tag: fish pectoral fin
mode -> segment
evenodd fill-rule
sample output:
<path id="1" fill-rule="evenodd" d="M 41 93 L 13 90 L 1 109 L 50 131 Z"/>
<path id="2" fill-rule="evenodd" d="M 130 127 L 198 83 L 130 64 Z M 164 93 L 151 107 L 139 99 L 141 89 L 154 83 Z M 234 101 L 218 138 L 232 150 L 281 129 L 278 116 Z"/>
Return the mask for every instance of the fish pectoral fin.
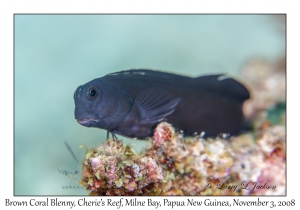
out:
<path id="1" fill-rule="evenodd" d="M 139 123 L 141 124 L 156 123 L 161 121 L 166 117 L 171 114 L 175 111 L 178 104 L 181 100 L 181 98 L 175 98 L 167 91 L 155 88 L 149 88 L 149 89 L 142 91 L 137 97 L 134 103 L 138 108 L 139 109 L 141 118 Z"/>

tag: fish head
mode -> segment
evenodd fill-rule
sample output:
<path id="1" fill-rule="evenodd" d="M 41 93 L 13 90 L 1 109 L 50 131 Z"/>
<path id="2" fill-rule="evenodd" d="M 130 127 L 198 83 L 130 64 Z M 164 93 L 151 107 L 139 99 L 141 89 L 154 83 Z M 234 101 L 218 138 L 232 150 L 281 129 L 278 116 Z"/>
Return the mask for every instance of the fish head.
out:
<path id="1" fill-rule="evenodd" d="M 118 126 L 125 118 L 130 110 L 132 106 L 133 101 L 130 96 L 125 93 L 124 90 L 121 90 L 114 86 L 104 81 L 100 78 L 98 78 L 78 87 L 74 93 L 75 111 L 75 118 L 79 124 L 88 127 L 96 127 L 108 130 L 112 130 Z"/>

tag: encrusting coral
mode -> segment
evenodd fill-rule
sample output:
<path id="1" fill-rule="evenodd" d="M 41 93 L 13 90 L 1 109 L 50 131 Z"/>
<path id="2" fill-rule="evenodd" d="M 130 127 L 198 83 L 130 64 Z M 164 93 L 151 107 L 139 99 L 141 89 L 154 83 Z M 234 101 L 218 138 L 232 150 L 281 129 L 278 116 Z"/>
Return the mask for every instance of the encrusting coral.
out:
<path id="1" fill-rule="evenodd" d="M 153 137 L 150 141 L 148 148 L 140 154 L 136 154 L 131 148 L 120 141 L 111 139 L 97 148 L 90 151 L 86 154 L 86 159 L 83 164 L 83 177 L 80 183 L 93 195 L 265 195 L 270 194 L 285 195 L 285 126 L 273 126 L 259 132 L 256 141 L 253 135 L 246 134 L 228 139 L 218 138 L 205 140 L 198 136 L 184 139 L 182 135 L 174 132 L 173 127 L 164 122 L 159 124 Z"/>

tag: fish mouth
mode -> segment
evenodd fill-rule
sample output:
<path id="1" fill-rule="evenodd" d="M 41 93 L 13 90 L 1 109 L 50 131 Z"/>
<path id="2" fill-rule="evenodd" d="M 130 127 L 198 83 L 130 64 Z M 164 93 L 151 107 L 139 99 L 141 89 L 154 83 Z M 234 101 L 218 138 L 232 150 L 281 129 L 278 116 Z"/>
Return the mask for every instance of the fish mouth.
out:
<path id="1" fill-rule="evenodd" d="M 91 126 L 93 122 L 99 122 L 99 120 L 97 119 L 77 119 L 77 122 L 82 125 L 87 126 Z"/>

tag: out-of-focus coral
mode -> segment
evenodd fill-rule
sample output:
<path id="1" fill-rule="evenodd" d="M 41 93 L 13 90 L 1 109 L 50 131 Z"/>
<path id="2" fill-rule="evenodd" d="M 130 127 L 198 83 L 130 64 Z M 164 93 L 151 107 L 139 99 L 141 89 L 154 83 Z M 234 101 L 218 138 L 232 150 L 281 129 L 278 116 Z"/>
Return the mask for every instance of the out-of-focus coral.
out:
<path id="1" fill-rule="evenodd" d="M 285 126 L 272 126 L 253 134 L 246 134 L 228 139 L 223 139 L 219 137 L 215 139 L 203 139 L 198 136 L 185 138 L 180 134 L 174 132 L 174 128 L 167 123 L 163 122 L 156 129 L 154 136 L 150 141 L 147 149 L 140 154 L 136 154 L 131 148 L 120 141 L 111 139 L 97 148 L 90 151 L 86 154 L 86 159 L 83 164 L 83 177 L 80 183 L 93 195 L 263 195 L 270 194 L 285 195 Z"/>
<path id="2" fill-rule="evenodd" d="M 285 57 L 284 57 L 273 63 L 269 61 L 260 59 L 253 59 L 242 68 L 241 72 L 241 76 L 245 84 L 249 89 L 251 94 L 251 98 L 244 103 L 243 110 L 245 115 L 249 121 L 254 121 L 255 125 L 253 125 L 257 128 L 263 127 L 270 122 L 266 120 L 269 114 L 268 111 L 276 109 L 279 106 L 285 105 L 286 97 L 286 61 Z M 285 114 L 280 118 L 283 125 L 285 122 Z"/>
<path id="3" fill-rule="evenodd" d="M 259 60 L 253 60 L 244 67 L 241 72 L 241 76 L 245 79 L 245 83 L 250 90 L 251 94 L 251 99 L 246 102 L 245 113 L 247 116 L 252 117 L 258 112 L 267 110 L 272 107 L 276 104 L 280 102 L 285 102 L 285 76 L 286 72 L 284 66 L 282 66 L 258 59 Z"/>

